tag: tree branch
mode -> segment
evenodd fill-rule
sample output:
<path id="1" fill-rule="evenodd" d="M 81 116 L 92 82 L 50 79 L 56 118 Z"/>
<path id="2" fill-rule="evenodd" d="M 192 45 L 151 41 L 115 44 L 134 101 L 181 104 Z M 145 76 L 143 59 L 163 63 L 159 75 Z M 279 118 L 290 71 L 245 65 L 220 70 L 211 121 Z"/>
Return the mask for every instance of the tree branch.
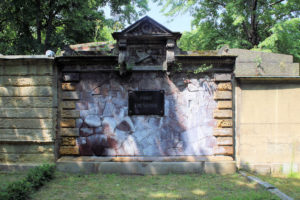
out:
<path id="1" fill-rule="evenodd" d="M 215 0 L 210 0 L 210 2 L 212 2 L 216 4 L 217 5 L 219 5 L 225 8 L 226 6 L 226 4 L 221 2 L 219 2 Z"/>
<path id="2" fill-rule="evenodd" d="M 268 5 L 271 7 L 284 1 L 285 0 L 281 0 L 277 1 Z"/>

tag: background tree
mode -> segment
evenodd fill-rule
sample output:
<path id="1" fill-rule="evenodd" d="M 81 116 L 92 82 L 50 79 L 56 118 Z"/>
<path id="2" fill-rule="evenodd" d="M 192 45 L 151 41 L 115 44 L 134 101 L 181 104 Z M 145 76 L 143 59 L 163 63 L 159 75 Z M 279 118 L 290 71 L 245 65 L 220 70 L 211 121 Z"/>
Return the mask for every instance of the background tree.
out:
<path id="1" fill-rule="evenodd" d="M 258 45 L 258 50 L 262 50 L 274 52 L 279 53 L 287 53 L 295 56 L 294 57 L 296 62 L 300 62 L 300 18 L 295 18 L 276 24 L 273 28 L 269 29 L 272 34 Z"/>
<path id="2" fill-rule="evenodd" d="M 284 22 L 288 20 L 292 20 L 294 29 L 300 29 L 299 20 L 294 21 L 291 19 L 299 18 L 300 14 L 300 4 L 298 0 L 217 0 L 155 0 L 164 6 L 162 10 L 167 15 L 173 17 L 185 12 L 190 12 L 194 18 L 192 25 L 195 29 L 190 32 L 185 32 L 179 43 L 183 49 L 197 50 L 195 49 L 215 49 L 222 45 L 227 44 L 232 48 L 243 48 L 250 49 L 258 47 L 264 48 L 268 48 L 275 52 L 295 54 L 295 52 L 290 51 L 290 47 L 283 47 L 278 44 L 284 44 L 284 39 L 289 38 L 299 39 L 299 32 L 289 31 L 279 32 L 279 27 L 286 28 L 292 27 Z M 267 41 L 260 45 L 259 44 L 272 35 L 277 35 L 277 45 L 266 45 Z"/>
<path id="3" fill-rule="evenodd" d="M 115 23 L 122 24 L 129 23 L 145 13 L 148 9 L 146 0 L 57 0 L 0 0 L 0 52 L 3 54 L 43 54 L 48 49 L 55 50 L 69 44 L 95 41 L 99 39 L 106 39 L 107 35 L 101 31 L 105 32 L 113 30 Z M 103 8 L 107 4 L 111 9 L 112 14 L 116 16 L 114 19 L 105 19 Z"/>

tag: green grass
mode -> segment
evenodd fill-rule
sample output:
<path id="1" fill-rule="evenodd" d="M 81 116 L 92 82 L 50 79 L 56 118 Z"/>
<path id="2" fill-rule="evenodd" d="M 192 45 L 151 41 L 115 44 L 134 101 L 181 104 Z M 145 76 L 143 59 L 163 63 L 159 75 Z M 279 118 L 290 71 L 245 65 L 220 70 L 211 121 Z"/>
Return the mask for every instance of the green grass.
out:
<path id="1" fill-rule="evenodd" d="M 179 175 L 151 176 L 136 176 L 92 174 L 90 175 L 78 175 L 63 173 L 56 173 L 54 180 L 47 184 L 37 192 L 32 195 L 33 199 L 39 200 L 41 199 L 45 200 L 49 199 L 53 200 L 70 199 L 74 200 L 79 199 L 87 199 L 91 200 L 96 199 L 155 199 L 213 199 L 217 200 L 222 199 L 239 199 L 243 200 L 262 199 L 279 199 L 255 184 L 249 182 L 243 177 L 237 174 L 223 176 L 219 175 Z"/>
<path id="2" fill-rule="evenodd" d="M 23 179 L 26 175 L 27 172 L 1 172 L 0 170 L 0 190 L 5 188 L 8 184 L 18 180 Z"/>
<path id="3" fill-rule="evenodd" d="M 273 185 L 286 194 L 295 199 L 300 199 L 300 173 L 295 173 L 285 176 L 283 175 L 279 176 L 279 175 L 275 177 L 276 176 L 270 176 L 254 175 L 269 183 Z"/>

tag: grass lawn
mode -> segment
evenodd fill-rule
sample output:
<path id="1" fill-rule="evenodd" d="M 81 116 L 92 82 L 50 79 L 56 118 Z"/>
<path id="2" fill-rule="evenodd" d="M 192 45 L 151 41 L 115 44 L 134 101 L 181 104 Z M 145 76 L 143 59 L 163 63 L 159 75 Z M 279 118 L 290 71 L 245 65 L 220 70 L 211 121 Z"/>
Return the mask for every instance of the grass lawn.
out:
<path id="1" fill-rule="evenodd" d="M 92 174 L 90 175 L 78 175 L 56 172 L 55 179 L 48 183 L 36 193 L 32 195 L 33 199 L 39 200 L 41 199 L 45 200 L 49 199 L 53 200 L 70 199 L 74 200 L 79 199 L 87 199 L 91 200 L 98 199 L 170 199 L 229 199 L 238 199 L 242 200 L 259 199 L 278 199 L 277 197 L 253 183 L 248 182 L 245 178 L 237 174 L 223 176 L 217 175 L 179 175 L 151 176 L 136 176 Z"/>
<path id="2" fill-rule="evenodd" d="M 9 183 L 22 179 L 25 177 L 27 172 L 1 172 L 0 170 L 0 190 L 5 188 Z"/>
<path id="3" fill-rule="evenodd" d="M 286 194 L 295 199 L 300 199 L 300 173 L 296 174 L 293 174 L 289 176 L 280 176 L 274 177 L 275 176 L 270 176 L 254 175 L 265 181 L 273 185 Z"/>

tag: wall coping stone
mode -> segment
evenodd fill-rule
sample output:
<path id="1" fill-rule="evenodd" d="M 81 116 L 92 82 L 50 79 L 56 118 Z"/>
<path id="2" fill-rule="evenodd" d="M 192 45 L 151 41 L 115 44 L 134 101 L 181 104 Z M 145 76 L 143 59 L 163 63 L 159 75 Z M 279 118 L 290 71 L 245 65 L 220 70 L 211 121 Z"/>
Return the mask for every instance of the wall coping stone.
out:
<path id="1" fill-rule="evenodd" d="M 54 57 L 49 57 L 45 55 L 3 55 L 5 56 L 0 56 L 0 60 L 5 59 L 12 59 L 10 60 L 17 59 L 43 59 L 54 60 Z"/>

